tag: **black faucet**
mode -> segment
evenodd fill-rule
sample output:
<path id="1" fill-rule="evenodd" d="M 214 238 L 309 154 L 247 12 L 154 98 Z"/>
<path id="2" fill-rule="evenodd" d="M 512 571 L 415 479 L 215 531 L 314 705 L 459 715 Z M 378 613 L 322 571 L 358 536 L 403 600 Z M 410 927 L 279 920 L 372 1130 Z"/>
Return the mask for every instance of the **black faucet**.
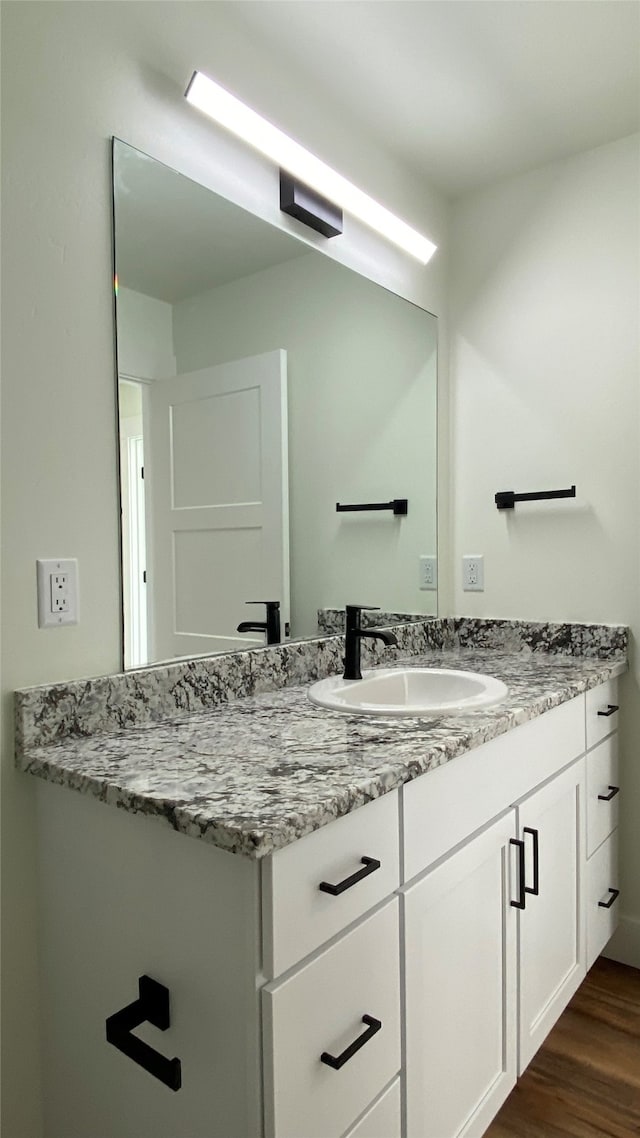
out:
<path id="1" fill-rule="evenodd" d="M 375 606 L 347 605 L 345 609 L 345 650 L 343 679 L 356 680 L 362 679 L 360 661 L 361 640 L 364 638 L 379 639 L 388 646 L 397 646 L 397 637 L 391 632 L 380 629 L 361 629 L 360 624 L 360 614 L 364 609 L 378 611 Z"/>
<path id="2" fill-rule="evenodd" d="M 265 604 L 266 608 L 266 621 L 262 622 L 254 621 L 249 621 L 241 622 L 237 627 L 237 632 L 262 631 L 266 633 L 266 645 L 279 644 L 281 640 L 280 613 L 280 601 L 251 601 L 246 604 Z"/>

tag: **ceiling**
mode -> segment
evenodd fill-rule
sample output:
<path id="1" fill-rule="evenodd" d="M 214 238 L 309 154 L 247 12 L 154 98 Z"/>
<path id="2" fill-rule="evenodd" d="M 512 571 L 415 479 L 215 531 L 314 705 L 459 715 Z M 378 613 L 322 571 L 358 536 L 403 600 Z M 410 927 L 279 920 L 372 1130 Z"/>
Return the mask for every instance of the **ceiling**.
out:
<path id="1" fill-rule="evenodd" d="M 307 75 L 317 91 L 330 93 L 333 105 L 342 105 L 347 116 L 403 164 L 449 196 L 454 198 L 498 179 L 621 138 L 640 129 L 640 4 L 632 0 L 296 0 L 238 0 L 225 6 L 245 32 Z"/>

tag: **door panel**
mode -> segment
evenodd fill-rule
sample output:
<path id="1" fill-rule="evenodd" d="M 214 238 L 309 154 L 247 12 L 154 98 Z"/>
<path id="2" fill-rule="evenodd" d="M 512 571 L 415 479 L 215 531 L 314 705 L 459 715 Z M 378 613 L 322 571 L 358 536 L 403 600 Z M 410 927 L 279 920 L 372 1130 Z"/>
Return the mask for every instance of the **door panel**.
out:
<path id="1" fill-rule="evenodd" d="M 280 599 L 282 627 L 288 619 L 289 595 L 286 352 L 275 351 L 155 382 L 150 386 L 145 424 L 148 460 L 145 482 L 149 505 L 149 546 L 152 552 L 147 577 L 149 595 L 151 660 L 263 645 L 263 633 L 237 634 L 237 624 L 246 619 L 264 620 L 264 610 L 245 607 L 248 600 Z"/>

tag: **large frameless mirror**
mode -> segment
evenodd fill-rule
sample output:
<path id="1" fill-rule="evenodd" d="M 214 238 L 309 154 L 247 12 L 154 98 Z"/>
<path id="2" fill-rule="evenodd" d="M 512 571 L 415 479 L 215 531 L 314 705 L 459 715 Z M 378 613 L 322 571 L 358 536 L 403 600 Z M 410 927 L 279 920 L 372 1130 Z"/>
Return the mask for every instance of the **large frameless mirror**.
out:
<path id="1" fill-rule="evenodd" d="M 436 592 L 421 587 L 420 557 L 436 555 L 436 469 L 437 325 L 435 317 L 123 142 L 114 139 L 113 160 L 125 667 L 265 644 L 263 631 L 237 626 L 265 622 L 265 606 L 246 602 L 278 601 L 282 639 L 318 635 L 318 611 L 356 603 L 376 605 L 388 613 L 436 615 Z M 406 499 L 406 514 L 388 509 L 337 510 L 335 506 L 378 506 Z"/>

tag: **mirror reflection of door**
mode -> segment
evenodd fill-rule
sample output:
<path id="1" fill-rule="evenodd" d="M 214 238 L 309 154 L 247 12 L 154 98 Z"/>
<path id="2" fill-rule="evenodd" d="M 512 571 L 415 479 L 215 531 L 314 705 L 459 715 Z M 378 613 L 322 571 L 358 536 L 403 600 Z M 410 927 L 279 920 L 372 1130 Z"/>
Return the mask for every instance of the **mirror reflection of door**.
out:
<path id="1" fill-rule="evenodd" d="M 147 387 L 144 422 L 147 459 L 145 481 L 151 571 L 147 572 L 150 656 L 153 660 L 264 645 L 263 634 L 237 634 L 237 625 L 248 618 L 262 620 L 265 613 L 245 607 L 247 600 L 280 600 L 283 626 L 288 619 L 289 584 L 286 389 L 286 352 L 275 351 L 155 382 Z"/>
<path id="2" fill-rule="evenodd" d="M 144 475 L 143 419 L 143 383 L 121 378 L 119 384 L 120 462 L 121 493 L 123 596 L 126 618 L 124 622 L 124 651 L 126 667 L 138 667 L 145 665 L 149 662 L 147 621 L 146 562 L 147 564 Z"/>

